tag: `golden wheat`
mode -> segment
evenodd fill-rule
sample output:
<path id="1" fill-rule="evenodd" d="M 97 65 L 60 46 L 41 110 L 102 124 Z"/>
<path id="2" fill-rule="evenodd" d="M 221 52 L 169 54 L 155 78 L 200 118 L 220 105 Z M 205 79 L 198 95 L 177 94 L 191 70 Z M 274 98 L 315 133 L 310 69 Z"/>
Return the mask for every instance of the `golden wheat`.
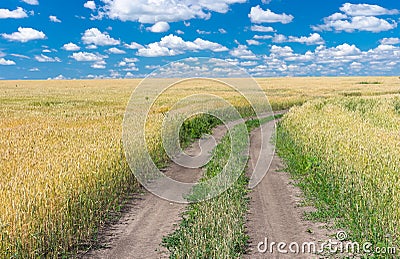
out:
<path id="1" fill-rule="evenodd" d="M 136 181 L 130 172 L 122 151 L 121 136 L 123 114 L 133 89 L 139 84 L 139 80 L 86 80 L 81 81 L 0 81 L 0 167 L 2 171 L 0 183 L 0 257 L 55 257 L 77 248 L 76 244 L 84 242 L 94 234 L 106 214 L 117 207 L 122 196 L 136 186 Z M 286 108 L 317 97 L 337 96 L 346 93 L 352 94 L 359 92 L 366 95 L 394 94 L 398 89 L 398 78 L 316 78 L 257 79 L 269 97 L 272 106 L 276 109 Z M 231 101 L 234 105 L 246 110 L 248 105 L 239 94 L 234 92 L 225 86 L 202 80 L 197 80 L 180 84 L 166 92 L 152 109 L 148 125 L 150 149 L 154 156 L 166 158 L 161 145 L 159 131 L 163 115 L 177 101 L 190 94 L 202 92 L 213 93 Z M 363 81 L 379 81 L 383 84 L 367 86 L 358 84 Z"/>

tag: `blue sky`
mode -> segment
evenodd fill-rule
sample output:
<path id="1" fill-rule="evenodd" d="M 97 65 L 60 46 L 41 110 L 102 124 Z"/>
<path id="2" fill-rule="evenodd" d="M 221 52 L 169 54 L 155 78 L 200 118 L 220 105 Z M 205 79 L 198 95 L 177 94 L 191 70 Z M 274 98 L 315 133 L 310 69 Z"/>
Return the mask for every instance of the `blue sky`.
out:
<path id="1" fill-rule="evenodd" d="M 0 79 L 48 79 L 123 78 L 144 77 L 155 69 L 168 63 L 190 57 L 212 57 L 222 59 L 245 69 L 255 77 L 288 76 L 400 75 L 400 2 L 392 0 L 361 1 L 317 0 L 124 0 L 67 1 L 35 0 L 2 0 L 0 4 Z"/>

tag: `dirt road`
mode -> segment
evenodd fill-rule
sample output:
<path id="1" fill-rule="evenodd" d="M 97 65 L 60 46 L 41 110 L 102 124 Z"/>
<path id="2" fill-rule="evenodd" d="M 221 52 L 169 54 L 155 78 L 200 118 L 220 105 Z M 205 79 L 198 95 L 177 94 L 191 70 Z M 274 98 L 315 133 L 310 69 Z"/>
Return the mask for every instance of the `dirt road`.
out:
<path id="1" fill-rule="evenodd" d="M 247 225 L 248 233 L 250 237 L 249 253 L 243 257 L 248 258 L 316 258 L 311 254 L 289 254 L 277 253 L 277 246 L 272 246 L 274 253 L 269 253 L 271 242 L 286 242 L 288 245 L 293 242 L 297 242 L 300 246 L 303 242 L 313 242 L 320 243 L 328 239 L 328 233 L 326 229 L 321 229 L 322 224 L 315 223 L 303 220 L 303 213 L 313 209 L 299 206 L 301 199 L 301 191 L 291 184 L 290 176 L 286 172 L 282 172 L 283 165 L 281 159 L 275 154 L 273 158 L 272 163 L 267 174 L 250 194 L 251 199 Z M 261 147 L 261 131 L 260 128 L 253 131 L 251 135 L 250 162 L 249 160 L 248 172 L 252 172 Z M 259 247 L 262 253 L 259 252 L 257 247 L 260 242 L 264 242 Z M 268 127 L 267 123 L 261 127 Z M 284 250 L 289 250 L 287 246 Z M 267 251 L 264 251 L 267 247 Z"/>
<path id="2" fill-rule="evenodd" d="M 99 235 L 102 248 L 89 251 L 81 258 L 108 258 L 112 259 L 152 258 L 168 258 L 168 251 L 160 245 L 163 237 L 173 231 L 181 218 L 181 213 L 185 210 L 186 204 L 172 203 L 158 197 L 146 191 L 140 195 L 137 195 L 127 203 L 127 211 L 117 223 L 103 230 Z M 173 163 L 163 172 L 170 177 L 181 182 L 192 183 L 196 182 L 202 175 L 202 168 L 187 168 Z M 203 160 L 209 155 L 214 146 L 206 143 L 200 144 L 196 142 L 184 151 L 186 154 L 192 156 L 198 156 L 202 150 Z M 228 130 L 225 126 L 219 126 L 213 129 L 212 135 L 215 139 L 210 142 L 218 143 Z M 202 145 L 203 150 L 199 149 Z"/>
<path id="3" fill-rule="evenodd" d="M 115 224 L 101 231 L 99 238 L 102 247 L 88 252 L 80 257 L 85 258 L 168 258 L 168 251 L 160 245 L 163 236 L 173 232 L 180 220 L 186 205 L 169 202 L 145 191 L 141 194 L 137 194 L 127 205 L 121 219 Z M 284 241 L 289 242 L 302 240 L 309 241 L 325 237 L 325 233 L 318 229 L 318 225 L 303 221 L 300 216 L 303 210 L 297 207 L 300 192 L 290 185 L 288 174 L 279 172 L 281 165 L 279 157 L 274 157 L 268 174 L 251 193 L 251 206 L 248 223 L 248 231 L 251 238 L 250 251 L 246 258 L 266 258 L 267 254 L 260 254 L 257 250 L 257 244 L 266 237 L 277 242 Z M 184 182 L 195 182 L 201 177 L 203 172 L 201 168 L 188 168 L 172 163 L 164 173 L 174 179 Z M 252 132 L 251 138 L 249 171 L 253 168 L 254 161 L 260 151 L 261 143 L 261 129 Z M 218 126 L 213 131 L 214 142 L 218 143 L 228 129 L 224 126 Z M 192 156 L 200 154 L 200 146 L 197 142 L 188 148 L 185 153 Z M 209 150 L 201 150 L 208 155 L 214 145 L 204 144 Z M 269 122 L 262 127 L 270 127 L 275 122 Z M 266 129 L 263 134 L 271 134 Z M 278 258 L 274 254 L 272 258 Z M 311 230 L 313 234 L 307 233 Z M 271 145 L 268 141 L 267 145 Z M 267 150 L 271 150 L 270 146 Z"/>

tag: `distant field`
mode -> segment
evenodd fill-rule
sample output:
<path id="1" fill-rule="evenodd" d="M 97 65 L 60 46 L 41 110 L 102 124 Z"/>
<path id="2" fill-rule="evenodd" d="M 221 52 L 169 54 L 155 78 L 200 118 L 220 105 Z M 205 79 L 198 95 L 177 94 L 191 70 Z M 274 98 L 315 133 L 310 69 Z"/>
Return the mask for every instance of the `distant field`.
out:
<path id="1" fill-rule="evenodd" d="M 72 81 L 0 81 L 0 147 L 2 176 L 0 182 L 0 257 L 53 257 L 65 254 L 80 248 L 77 244 L 85 244 L 93 235 L 110 212 L 118 209 L 125 194 L 135 190 L 138 186 L 124 158 L 121 142 L 123 116 L 130 96 L 140 80 L 76 80 Z M 313 99 L 332 97 L 355 97 L 364 96 L 370 98 L 399 96 L 400 90 L 400 79 L 396 77 L 351 77 L 347 78 L 282 78 L 256 79 L 266 93 L 274 110 L 286 109 Z M 252 115 L 248 104 L 241 96 L 222 84 L 203 80 L 195 80 L 180 84 L 167 91 L 157 102 L 152 110 L 147 129 L 149 133 L 148 139 L 151 144 L 151 153 L 161 163 L 166 162 L 166 156 L 162 149 L 160 138 L 160 126 L 165 112 L 169 110 L 176 101 L 193 93 L 213 93 L 226 99 L 239 108 L 243 116 Z M 399 215 L 394 213 L 390 220 L 390 224 L 397 223 Z M 382 116 L 382 113 L 371 114 L 371 118 Z M 369 188 L 360 190 L 360 194 L 373 189 Z"/>

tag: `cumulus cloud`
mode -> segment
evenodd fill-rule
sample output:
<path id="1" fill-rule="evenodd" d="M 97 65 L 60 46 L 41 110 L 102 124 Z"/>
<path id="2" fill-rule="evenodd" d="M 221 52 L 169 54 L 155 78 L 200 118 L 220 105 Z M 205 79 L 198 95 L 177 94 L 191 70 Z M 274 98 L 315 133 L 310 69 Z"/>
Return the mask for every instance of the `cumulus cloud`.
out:
<path id="1" fill-rule="evenodd" d="M 61 62 L 61 61 L 58 57 L 52 58 L 54 57 L 49 57 L 43 54 L 39 55 L 36 55 L 35 58 L 38 62 Z"/>
<path id="2" fill-rule="evenodd" d="M 276 31 L 271 27 L 267 26 L 256 25 L 252 25 L 254 26 L 251 26 L 251 30 L 253 31 L 262 32 L 272 32 Z"/>
<path id="3" fill-rule="evenodd" d="M 7 60 L 3 58 L 0 58 L 0 65 L 7 65 L 5 66 L 12 65 L 16 65 L 15 61 L 11 60 Z"/>
<path id="4" fill-rule="evenodd" d="M 48 80 L 64 80 L 68 79 L 61 74 L 53 78 L 48 78 Z"/>
<path id="5" fill-rule="evenodd" d="M 252 38 L 260 40 L 261 39 L 265 40 L 266 39 L 271 39 L 274 37 L 270 35 L 254 35 L 254 37 Z"/>
<path id="6" fill-rule="evenodd" d="M 246 40 L 247 44 L 250 45 L 260 45 L 261 43 L 259 41 L 250 39 L 251 40 Z"/>
<path id="7" fill-rule="evenodd" d="M 282 47 L 280 46 L 273 45 L 272 47 L 271 45 L 270 53 L 278 56 L 283 57 L 292 56 L 293 52 L 293 49 L 291 47 L 287 46 Z"/>
<path id="8" fill-rule="evenodd" d="M 76 51 L 80 50 L 80 47 L 77 45 L 71 42 L 70 43 L 64 44 L 62 48 L 63 49 L 69 51 Z"/>
<path id="9" fill-rule="evenodd" d="M 398 10 L 389 10 L 380 6 L 376 5 L 362 4 L 356 4 L 344 3 L 340 9 L 344 13 L 335 13 L 329 16 L 324 18 L 324 24 L 320 25 L 312 26 L 315 31 L 343 31 L 347 32 L 362 31 L 367 31 L 376 33 L 393 29 L 397 27 L 397 22 L 380 18 L 374 17 L 381 15 L 391 15 L 400 13 Z"/>
<path id="10" fill-rule="evenodd" d="M 282 14 L 277 14 L 268 9 L 264 11 L 258 4 L 256 7 L 252 7 L 249 15 L 248 15 L 252 23 L 278 23 L 287 24 L 291 22 L 295 18 L 291 15 L 288 15 L 284 13 Z"/>
<path id="11" fill-rule="evenodd" d="M 280 34 L 276 34 L 273 39 L 273 42 L 277 43 L 290 42 L 295 42 L 308 45 L 317 45 L 324 44 L 325 42 L 321 36 L 317 33 L 313 33 L 309 35 L 311 36 L 303 36 L 299 37 L 291 36 L 287 37 L 284 35 Z"/>
<path id="12" fill-rule="evenodd" d="M 226 13 L 229 9 L 229 5 L 237 3 L 245 3 L 247 0 L 204 0 L 200 1 L 194 0 L 190 0 L 180 1 L 178 5 L 175 1 L 164 1 L 142 0 L 130 1 L 132 0 L 109 0 L 103 1 L 105 4 L 102 8 L 105 12 L 99 14 L 100 19 L 105 15 L 112 19 L 117 19 L 123 21 L 137 21 L 141 23 L 148 23 L 153 24 L 161 21 L 168 22 L 185 21 L 195 18 L 206 19 L 210 18 L 211 14 L 210 11 L 221 13 Z"/>
<path id="13" fill-rule="evenodd" d="M 392 15 L 400 13 L 397 9 L 389 10 L 380 6 L 376 5 L 364 4 L 358 4 L 344 3 L 340 9 L 340 10 L 346 14 L 352 16 L 371 16 L 388 15 Z"/>
<path id="14" fill-rule="evenodd" d="M 240 65 L 245 67 L 248 66 L 256 66 L 258 63 L 255 61 L 243 61 L 245 62 L 240 62 Z"/>
<path id="15" fill-rule="evenodd" d="M 39 4 L 38 0 L 21 0 L 24 2 L 31 5 L 39 5 Z"/>
<path id="16" fill-rule="evenodd" d="M 140 49 L 144 48 L 143 45 L 140 44 L 135 42 L 131 42 L 130 44 L 124 44 L 124 48 L 125 47 L 129 49 Z"/>
<path id="17" fill-rule="evenodd" d="M 202 38 L 197 38 L 194 42 L 199 50 L 210 50 L 214 52 L 221 52 L 228 51 L 228 49 L 220 44 L 206 40 L 200 39 Z"/>
<path id="18" fill-rule="evenodd" d="M 138 71 L 139 69 L 137 68 L 135 63 L 139 61 L 137 58 L 124 58 L 123 60 L 119 62 L 118 66 L 121 67 L 126 67 L 122 70 L 125 71 Z"/>
<path id="19" fill-rule="evenodd" d="M 269 55 L 263 55 L 263 63 L 247 70 L 254 76 L 283 76 L 288 75 L 292 76 L 319 75 L 324 76 L 328 75 L 332 76 L 345 75 L 391 75 L 394 69 L 400 65 L 400 47 L 391 45 L 382 44 L 374 48 L 364 51 L 360 50 L 356 45 L 345 43 L 332 47 L 327 47 L 323 45 L 317 46 L 313 51 L 309 50 L 304 53 L 296 53 L 290 46 L 271 46 Z"/>
<path id="20" fill-rule="evenodd" d="M 96 9 L 96 5 L 94 1 L 86 1 L 88 2 L 84 3 L 84 7 L 89 9 L 94 10 Z"/>
<path id="21" fill-rule="evenodd" d="M 159 42 L 151 43 L 145 47 L 138 49 L 137 55 L 142 56 L 148 57 L 169 56 L 173 56 L 177 55 L 182 54 L 186 51 L 191 51 L 210 50 L 216 52 L 228 51 L 228 49 L 220 44 L 198 38 L 192 42 L 190 41 L 184 41 L 181 37 L 171 34 L 164 37 Z"/>
<path id="22" fill-rule="evenodd" d="M 24 18 L 28 17 L 28 16 L 24 9 L 20 7 L 17 7 L 17 9 L 11 11 L 8 9 L 0 9 L 0 19 L 4 19 L 11 18 L 15 19 Z"/>
<path id="23" fill-rule="evenodd" d="M 108 64 L 103 60 L 99 60 L 101 61 L 97 61 L 91 65 L 92 68 L 99 69 L 104 69 L 106 68 L 106 64 Z"/>
<path id="24" fill-rule="evenodd" d="M 61 23 L 61 19 L 60 21 L 56 16 L 51 16 L 53 15 L 49 16 L 49 20 L 52 22 L 59 23 Z"/>
<path id="25" fill-rule="evenodd" d="M 86 30 L 83 36 L 82 37 L 82 41 L 86 44 L 93 44 L 99 46 L 103 46 L 118 45 L 120 44 L 120 40 L 113 39 L 112 37 L 105 32 L 100 32 L 99 29 L 95 28 L 91 28 L 91 29 Z"/>
<path id="26" fill-rule="evenodd" d="M 397 27 L 397 23 L 393 21 L 394 22 L 389 22 L 383 19 L 378 18 L 373 16 L 356 16 L 346 20 L 335 20 L 327 21 L 322 25 L 313 26 L 312 28 L 317 31 L 344 31 L 348 32 L 361 31 L 377 32 L 386 31 L 393 29 Z"/>
<path id="27" fill-rule="evenodd" d="M 384 38 L 380 40 L 380 43 L 384 45 L 395 45 L 400 43 L 400 38 L 396 38 L 392 37 L 390 38 Z"/>
<path id="28" fill-rule="evenodd" d="M 36 30 L 32 28 L 27 28 L 19 27 L 18 30 L 18 32 L 14 32 L 11 34 L 4 34 L 6 33 L 1 34 L 4 39 L 11 41 L 27 42 L 33 40 L 41 39 L 45 39 L 46 37 L 46 35 L 41 31 Z"/>
<path id="29" fill-rule="evenodd" d="M 102 55 L 98 54 L 85 52 L 76 52 L 78 53 L 73 53 L 71 57 L 77 61 L 81 62 L 94 61 L 99 61 L 104 60 L 102 59 L 109 57 L 107 56 Z"/>
<path id="30" fill-rule="evenodd" d="M 233 57 L 236 57 L 242 59 L 254 60 L 258 58 L 257 57 L 251 50 L 250 51 L 246 45 L 239 45 L 239 46 L 235 48 L 229 52 Z"/>
<path id="31" fill-rule="evenodd" d="M 106 51 L 112 54 L 125 54 L 127 53 L 123 50 L 119 49 L 115 47 L 113 47 L 109 49 Z"/>
<path id="32" fill-rule="evenodd" d="M 170 28 L 169 24 L 166 22 L 158 22 L 153 25 L 153 26 L 146 28 L 146 30 L 156 33 L 160 33 L 168 31 Z"/>

